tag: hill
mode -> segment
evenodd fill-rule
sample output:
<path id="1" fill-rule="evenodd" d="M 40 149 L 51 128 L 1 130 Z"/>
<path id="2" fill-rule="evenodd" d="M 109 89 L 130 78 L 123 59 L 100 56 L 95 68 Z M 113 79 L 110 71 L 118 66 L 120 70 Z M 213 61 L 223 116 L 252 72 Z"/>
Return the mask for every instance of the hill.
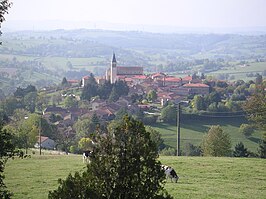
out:
<path id="1" fill-rule="evenodd" d="M 202 198 L 230 198 L 234 199 L 245 198 L 252 198 L 261 199 L 266 197 L 266 185 L 265 160 L 253 158 L 230 158 L 186 157 L 173 157 L 161 156 L 160 161 L 164 164 L 172 166 L 176 171 L 180 177 L 178 184 L 169 182 L 166 183 L 166 188 L 174 198 L 194 198 L 198 199 Z M 82 157 L 77 155 L 47 155 L 39 156 L 35 155 L 31 158 L 9 160 L 6 167 L 5 173 L 6 177 L 5 181 L 7 186 L 14 194 L 14 199 L 36 198 L 41 199 L 47 198 L 48 191 L 56 189 L 58 185 L 56 180 L 59 178 L 65 179 L 69 172 L 80 171 L 85 167 L 82 161 Z"/>

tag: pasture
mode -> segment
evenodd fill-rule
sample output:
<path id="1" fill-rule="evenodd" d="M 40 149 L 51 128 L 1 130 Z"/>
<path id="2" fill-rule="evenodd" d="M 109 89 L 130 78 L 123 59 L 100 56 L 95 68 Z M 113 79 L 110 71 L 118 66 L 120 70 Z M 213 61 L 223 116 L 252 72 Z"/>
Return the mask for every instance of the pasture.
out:
<path id="1" fill-rule="evenodd" d="M 266 184 L 265 159 L 248 158 L 225 158 L 203 157 L 173 157 L 161 156 L 160 161 L 164 164 L 174 167 L 180 178 L 178 183 L 167 182 L 165 186 L 169 193 L 176 198 L 230 198 L 234 199 L 247 198 L 251 198 L 262 199 L 266 197 Z M 86 164 L 83 164 L 81 155 L 45 155 L 41 156 L 35 155 L 30 158 L 9 160 L 6 166 L 5 173 L 6 177 L 5 181 L 7 186 L 14 194 L 13 199 L 42 199 L 47 198 L 49 190 L 53 190 L 58 187 L 57 180 L 59 178 L 65 179 L 68 173 L 83 170 Z"/>
<path id="2" fill-rule="evenodd" d="M 200 145 L 204 134 L 208 132 L 210 125 L 220 125 L 226 133 L 230 135 L 232 145 L 232 149 L 234 149 L 235 145 L 240 142 L 243 142 L 245 146 L 249 150 L 253 152 L 257 152 L 258 143 L 261 138 L 263 131 L 256 130 L 253 135 L 249 137 L 245 137 L 244 135 L 239 132 L 239 128 L 242 123 L 249 123 L 243 118 L 221 118 L 207 117 L 209 118 L 196 119 L 192 119 L 181 122 L 181 150 L 185 150 L 184 149 L 187 143 L 190 143 L 194 145 Z M 176 148 L 177 130 L 176 125 L 172 125 L 163 123 L 156 123 L 152 126 L 155 130 L 159 131 L 166 145 Z"/>

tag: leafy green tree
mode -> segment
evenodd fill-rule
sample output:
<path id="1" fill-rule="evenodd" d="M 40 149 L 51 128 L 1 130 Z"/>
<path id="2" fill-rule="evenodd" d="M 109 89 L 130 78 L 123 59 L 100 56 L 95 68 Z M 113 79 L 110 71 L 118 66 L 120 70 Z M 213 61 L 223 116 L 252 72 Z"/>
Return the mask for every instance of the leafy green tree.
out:
<path id="1" fill-rule="evenodd" d="M 4 177 L 3 173 L 4 171 L 5 165 L 8 159 L 9 158 L 13 156 L 15 151 L 15 147 L 13 143 L 13 139 L 14 139 L 11 133 L 7 132 L 7 131 L 2 129 L 2 124 L 0 127 L 0 198 L 7 199 L 11 198 L 11 196 L 12 194 L 8 191 L 6 186 L 4 183 Z"/>
<path id="2" fill-rule="evenodd" d="M 92 150 L 93 148 L 93 144 L 91 139 L 89 138 L 81 138 L 78 143 L 79 150 L 80 149 L 84 151 L 87 150 Z"/>
<path id="3" fill-rule="evenodd" d="M 255 81 L 256 85 L 261 84 L 263 80 L 262 75 L 261 75 L 257 73 L 256 76 L 256 77 Z"/>
<path id="4" fill-rule="evenodd" d="M 71 96 L 67 96 L 64 101 L 64 106 L 67 108 L 77 107 L 78 103 L 78 102 L 75 97 Z"/>
<path id="5" fill-rule="evenodd" d="M 11 115 L 12 115 L 15 110 L 20 108 L 24 108 L 23 107 L 21 100 L 14 97 L 15 96 L 11 96 L 9 97 L 4 100 L 0 102 L 1 108 L 6 114 L 10 116 Z"/>
<path id="6" fill-rule="evenodd" d="M 259 156 L 262 158 L 266 158 L 266 134 L 264 131 L 264 133 L 261 140 L 260 140 L 258 152 L 259 152 Z"/>
<path id="7" fill-rule="evenodd" d="M 129 115 L 127 107 L 122 107 L 116 112 L 116 116 L 115 119 L 117 120 L 121 120 L 125 115 Z"/>
<path id="8" fill-rule="evenodd" d="M 206 104 L 204 99 L 205 98 L 199 95 L 195 95 L 191 103 L 193 108 L 198 111 L 202 110 L 206 110 Z"/>
<path id="9" fill-rule="evenodd" d="M 88 100 L 90 101 L 92 97 L 94 97 L 98 95 L 98 88 L 97 84 L 92 83 L 88 82 L 84 87 L 81 94 L 81 99 L 84 100 Z"/>
<path id="10" fill-rule="evenodd" d="M 200 156 L 202 153 L 201 148 L 200 146 L 196 146 L 190 143 L 187 143 L 185 146 L 185 155 L 188 156 Z"/>
<path id="11" fill-rule="evenodd" d="M 156 144 L 150 139 L 150 134 L 145 129 L 144 125 L 140 122 L 126 116 L 121 123 L 109 131 L 103 136 L 100 135 L 96 137 L 96 144 L 92 153 L 91 162 L 88 166 L 86 171 L 81 175 L 76 173 L 75 176 L 69 176 L 66 181 L 61 181 L 59 189 L 49 193 L 49 198 L 63 198 L 60 196 L 71 195 L 75 198 L 90 198 L 90 192 L 96 199 L 101 198 L 105 199 L 110 198 L 124 199 L 124 198 L 147 199 L 151 198 L 156 199 L 172 198 L 163 188 L 165 177 L 164 173 L 161 168 L 161 164 L 156 157 L 158 157 Z"/>
<path id="12" fill-rule="evenodd" d="M 254 132 L 254 127 L 250 125 L 246 124 L 241 124 L 240 129 L 239 127 L 239 132 L 247 137 L 250 137 Z"/>
<path id="13" fill-rule="evenodd" d="M 84 137 L 89 137 L 90 133 L 92 133 L 91 130 L 91 122 L 89 118 L 80 118 L 74 125 L 74 127 L 73 125 L 75 132 L 76 130 L 77 138 L 80 139 Z"/>
<path id="14" fill-rule="evenodd" d="M 258 93 L 248 99 L 243 106 L 244 110 L 248 113 L 248 119 L 253 122 L 254 122 L 257 128 L 261 129 L 266 130 L 266 99 L 265 95 L 262 90 L 261 93 Z"/>
<path id="15" fill-rule="evenodd" d="M 62 80 L 61 85 L 63 87 L 68 87 L 69 86 L 69 82 L 67 80 L 65 76 Z"/>
<path id="16" fill-rule="evenodd" d="M 11 4 L 9 0 L 1 0 L 0 5 L 0 27 L 1 29 L 1 25 L 5 20 L 5 19 L 4 15 L 7 14 L 8 14 L 8 9 L 11 7 L 12 3 Z M 0 29 L 0 37 L 2 33 Z M 3 42 L 0 42 L 0 46 L 2 43 Z"/>
<path id="17" fill-rule="evenodd" d="M 36 103 L 37 97 L 37 93 L 35 92 L 31 92 L 29 93 L 24 96 L 24 105 L 25 109 L 32 113 L 35 112 Z"/>
<path id="18" fill-rule="evenodd" d="M 101 99 L 108 99 L 112 90 L 113 86 L 110 82 L 111 81 L 108 81 L 104 82 L 104 84 L 100 85 L 99 84 L 98 93 Z"/>
<path id="19" fill-rule="evenodd" d="M 231 140 L 228 134 L 224 132 L 222 128 L 218 125 L 219 126 L 211 126 L 211 127 L 206 135 L 204 135 L 203 140 L 201 146 L 203 153 L 204 156 L 229 156 L 231 153 Z"/>
<path id="20" fill-rule="evenodd" d="M 175 123 L 177 119 L 177 112 L 176 107 L 172 105 L 169 105 L 165 107 L 161 110 L 161 118 L 164 122 L 171 123 Z"/>
<path id="21" fill-rule="evenodd" d="M 238 142 L 240 143 L 236 144 L 235 149 L 233 152 L 233 156 L 236 157 L 247 157 L 249 156 L 249 152 L 248 152 L 247 148 L 245 148 L 244 144 L 242 142 Z"/>
<path id="22" fill-rule="evenodd" d="M 163 150 L 161 149 L 165 148 L 164 140 L 162 138 L 160 132 L 156 131 L 156 130 L 149 126 L 147 126 L 146 129 L 146 131 L 150 133 L 150 137 L 152 141 L 156 144 L 158 151 Z"/>
<path id="23" fill-rule="evenodd" d="M 147 95 L 147 99 L 152 102 L 154 102 L 157 98 L 157 94 L 155 90 L 150 90 Z"/>
<path id="24" fill-rule="evenodd" d="M 121 80 L 119 80 L 115 82 L 114 86 L 119 97 L 122 96 L 127 96 L 129 91 L 129 87 L 128 87 L 126 82 Z"/>
<path id="25" fill-rule="evenodd" d="M 116 102 L 119 98 L 118 89 L 117 91 L 116 87 L 113 87 L 113 88 L 110 94 L 109 99 L 110 102 Z"/>

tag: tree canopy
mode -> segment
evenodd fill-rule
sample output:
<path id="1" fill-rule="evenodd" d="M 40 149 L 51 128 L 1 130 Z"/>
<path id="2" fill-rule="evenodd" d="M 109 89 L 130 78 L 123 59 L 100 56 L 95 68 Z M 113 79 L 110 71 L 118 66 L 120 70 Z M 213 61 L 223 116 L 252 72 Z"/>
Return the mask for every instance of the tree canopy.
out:
<path id="1" fill-rule="evenodd" d="M 59 188 L 53 192 L 49 192 L 49 198 L 63 198 L 60 196 L 74 194 L 75 198 L 107 198 L 113 198 L 122 199 L 126 198 L 147 199 L 153 198 L 155 199 L 172 198 L 164 189 L 163 187 L 165 176 L 160 163 L 157 158 L 158 156 L 156 143 L 153 142 L 150 137 L 150 133 L 146 131 L 143 123 L 137 121 L 130 117 L 125 116 L 122 121 L 103 135 L 99 135 L 95 138 L 96 142 L 91 158 L 91 162 L 88 166 L 86 171 L 81 174 L 77 173 L 73 176 L 69 175 L 65 181 L 61 180 Z"/>
<path id="2" fill-rule="evenodd" d="M 207 134 L 203 137 L 202 146 L 203 155 L 206 156 L 229 156 L 231 153 L 231 140 L 228 134 L 224 132 L 222 128 L 218 125 L 216 126 L 212 126 L 209 130 Z"/>

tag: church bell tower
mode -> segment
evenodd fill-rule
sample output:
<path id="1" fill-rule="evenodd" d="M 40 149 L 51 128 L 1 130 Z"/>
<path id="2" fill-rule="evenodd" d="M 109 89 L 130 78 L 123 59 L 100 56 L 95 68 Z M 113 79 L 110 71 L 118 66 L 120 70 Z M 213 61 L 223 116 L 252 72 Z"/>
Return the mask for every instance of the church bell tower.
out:
<path id="1" fill-rule="evenodd" d="M 117 64 L 115 54 L 114 52 L 113 55 L 111 62 L 111 75 L 110 73 L 111 78 L 110 79 L 112 84 L 115 83 L 115 82 L 117 78 Z"/>

